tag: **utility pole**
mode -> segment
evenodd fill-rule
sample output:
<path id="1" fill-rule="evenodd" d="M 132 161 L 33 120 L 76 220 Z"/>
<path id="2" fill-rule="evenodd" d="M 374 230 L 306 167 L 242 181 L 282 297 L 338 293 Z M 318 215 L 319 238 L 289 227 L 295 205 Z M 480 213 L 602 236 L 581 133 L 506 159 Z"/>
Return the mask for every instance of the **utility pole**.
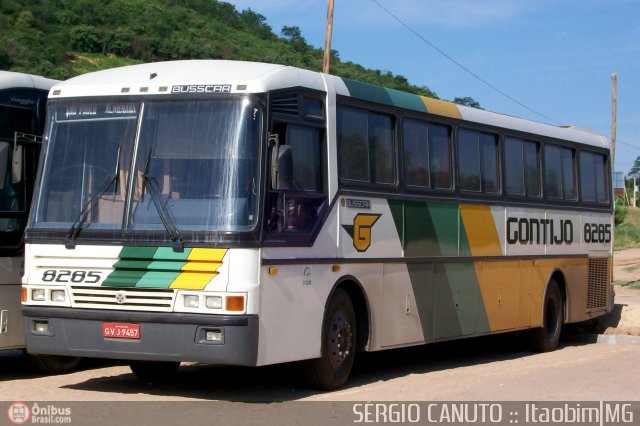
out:
<path id="1" fill-rule="evenodd" d="M 617 74 L 613 72 L 612 77 L 612 125 L 611 129 L 612 159 L 612 164 L 615 164 L 615 152 L 616 136 L 617 114 Z"/>
<path id="2" fill-rule="evenodd" d="M 325 45 L 324 53 L 323 70 L 324 73 L 329 73 L 330 67 L 331 38 L 332 38 L 333 13 L 334 9 L 334 0 L 328 0 L 327 24 L 326 28 Z"/>

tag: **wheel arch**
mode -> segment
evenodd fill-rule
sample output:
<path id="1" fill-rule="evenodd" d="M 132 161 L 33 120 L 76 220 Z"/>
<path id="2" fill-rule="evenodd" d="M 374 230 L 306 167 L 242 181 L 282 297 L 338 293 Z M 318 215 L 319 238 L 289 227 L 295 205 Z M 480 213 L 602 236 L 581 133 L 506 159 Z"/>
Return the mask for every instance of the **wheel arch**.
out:
<path id="1" fill-rule="evenodd" d="M 370 305 L 362 285 L 354 276 L 346 275 L 337 280 L 327 298 L 325 305 L 325 311 L 336 290 L 340 288 L 347 292 L 350 298 L 354 308 L 356 319 L 356 323 L 357 327 L 356 332 L 357 339 L 356 344 L 357 350 L 362 351 L 366 349 L 368 345 L 370 337 Z"/>

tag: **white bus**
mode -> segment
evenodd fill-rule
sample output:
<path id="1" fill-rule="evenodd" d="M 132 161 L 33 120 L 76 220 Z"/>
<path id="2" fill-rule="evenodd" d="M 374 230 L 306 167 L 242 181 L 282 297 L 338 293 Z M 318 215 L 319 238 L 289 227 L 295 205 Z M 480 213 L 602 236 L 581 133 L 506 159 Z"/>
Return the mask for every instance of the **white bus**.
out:
<path id="1" fill-rule="evenodd" d="M 40 184 L 27 230 L 23 302 L 28 350 L 33 353 L 126 359 L 137 376 L 149 381 L 175 371 L 182 361 L 249 367 L 303 360 L 311 383 L 326 390 L 345 384 L 357 351 L 373 351 L 530 328 L 533 347 L 544 352 L 556 348 L 562 324 L 586 320 L 611 311 L 612 214 L 609 142 L 604 136 L 580 129 L 552 126 L 286 66 L 228 61 L 178 61 L 137 65 L 82 75 L 51 89 Z"/>
<path id="2" fill-rule="evenodd" d="M 50 88 L 60 81 L 34 75 L 4 71 L 0 71 L 0 350 L 17 349 L 25 349 L 21 305 L 21 275 L 24 250 L 23 235 L 32 198 L 41 144 L 40 137 L 44 127 L 46 99 Z M 51 371 L 72 366 L 72 360 L 54 357 L 41 357 L 37 360 L 40 367 Z"/>

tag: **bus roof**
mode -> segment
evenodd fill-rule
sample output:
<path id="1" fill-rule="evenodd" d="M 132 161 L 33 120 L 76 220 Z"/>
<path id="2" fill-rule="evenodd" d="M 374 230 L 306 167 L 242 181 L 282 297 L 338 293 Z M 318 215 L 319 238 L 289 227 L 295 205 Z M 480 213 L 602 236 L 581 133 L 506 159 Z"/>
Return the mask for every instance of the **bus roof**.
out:
<path id="1" fill-rule="evenodd" d="M 0 71 L 0 90 L 19 88 L 24 88 L 48 90 L 60 81 L 47 78 L 41 76 L 15 72 L 5 71 Z"/>
<path id="2" fill-rule="evenodd" d="M 295 87 L 303 87 L 327 92 L 384 105 L 491 126 L 610 149 L 610 142 L 605 136 L 596 132 L 567 126 L 556 126 L 456 104 L 449 102 L 376 86 L 320 73 L 282 65 L 250 62 L 217 60 L 188 60 L 140 64 L 89 73 L 64 81 L 53 88 L 50 94 L 52 98 L 98 96 L 139 95 L 166 95 L 176 91 L 180 93 L 204 91 L 217 91 L 233 93 L 262 93 L 273 90 Z"/>

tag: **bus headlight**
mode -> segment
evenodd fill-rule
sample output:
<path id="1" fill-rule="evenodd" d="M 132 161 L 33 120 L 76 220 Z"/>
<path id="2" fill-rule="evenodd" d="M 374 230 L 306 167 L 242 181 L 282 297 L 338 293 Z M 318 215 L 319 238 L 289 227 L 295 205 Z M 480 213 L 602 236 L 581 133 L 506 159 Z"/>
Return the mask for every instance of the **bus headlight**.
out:
<path id="1" fill-rule="evenodd" d="M 218 296 L 208 296 L 206 297 L 206 301 L 205 303 L 207 308 L 214 309 L 222 309 L 222 297 Z"/>
<path id="2" fill-rule="evenodd" d="M 183 303 L 185 307 L 190 308 L 199 308 L 199 296 L 197 295 L 184 295 L 183 298 Z"/>
<path id="3" fill-rule="evenodd" d="M 66 300 L 66 292 L 65 290 L 61 290 L 57 289 L 59 290 L 52 290 L 51 293 L 51 301 L 54 302 L 65 302 Z"/>
<path id="4" fill-rule="evenodd" d="M 45 301 L 45 290 L 43 289 L 33 289 L 31 293 L 31 299 L 34 301 Z"/>

